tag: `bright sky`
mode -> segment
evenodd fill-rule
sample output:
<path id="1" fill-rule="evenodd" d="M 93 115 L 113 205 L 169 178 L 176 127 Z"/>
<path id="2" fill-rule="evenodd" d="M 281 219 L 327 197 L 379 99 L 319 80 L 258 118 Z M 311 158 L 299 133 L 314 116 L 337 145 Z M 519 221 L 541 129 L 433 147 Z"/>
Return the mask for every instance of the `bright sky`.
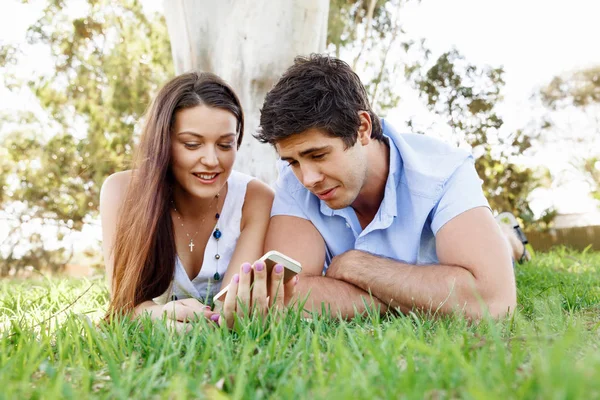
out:
<path id="1" fill-rule="evenodd" d="M 600 2 L 595 0 L 423 0 L 420 4 L 404 7 L 405 30 L 415 37 L 424 37 L 435 55 L 455 47 L 473 64 L 504 65 L 506 83 L 505 100 L 501 109 L 505 122 L 505 128 L 511 130 L 523 127 L 540 112 L 533 109 L 530 98 L 534 91 L 548 82 L 554 75 L 600 63 L 600 48 L 597 41 L 600 36 L 600 25 L 597 21 L 600 9 Z M 553 172 L 562 175 L 550 190 L 538 190 L 533 196 L 532 205 L 536 213 L 553 204 L 563 213 L 594 211 L 597 205 L 587 196 L 588 186 L 572 173 L 564 172 L 575 154 L 562 146 L 547 145 L 535 154 L 523 158 L 523 162 L 530 165 L 541 164 L 550 167 Z M 32 1 L 30 5 L 24 5 L 16 0 L 2 0 L 0 7 L 0 41 L 24 43 L 25 28 L 38 17 L 40 2 Z M 399 123 L 412 115 L 428 118 L 418 97 L 406 95 L 398 109 L 389 113 L 388 118 Z M 30 106 L 31 95 L 23 94 L 16 98 L 0 88 L 0 109 Z M 35 51 L 26 55 L 25 73 L 36 70 L 48 57 L 42 53 Z M 161 0 L 145 0 L 144 4 L 153 9 L 161 10 Z"/>

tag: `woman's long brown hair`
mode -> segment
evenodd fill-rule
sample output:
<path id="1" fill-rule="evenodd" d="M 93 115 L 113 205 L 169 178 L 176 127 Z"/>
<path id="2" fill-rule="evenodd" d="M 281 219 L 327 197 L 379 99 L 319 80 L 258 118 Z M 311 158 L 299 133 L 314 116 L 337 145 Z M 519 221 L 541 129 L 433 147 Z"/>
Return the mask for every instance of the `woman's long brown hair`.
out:
<path id="1" fill-rule="evenodd" d="M 149 108 L 136 155 L 130 184 L 118 218 L 114 246 L 114 269 L 111 299 L 107 316 L 125 314 L 140 304 L 161 295 L 168 289 L 174 274 L 176 251 L 173 224 L 170 213 L 170 205 L 174 181 L 170 168 L 171 162 L 171 135 L 176 113 L 180 110 L 201 105 L 224 109 L 231 112 L 237 119 L 238 138 L 237 143 L 238 149 L 242 141 L 244 126 L 244 118 L 240 101 L 230 86 L 214 74 L 191 72 L 175 77 L 161 89 Z"/>

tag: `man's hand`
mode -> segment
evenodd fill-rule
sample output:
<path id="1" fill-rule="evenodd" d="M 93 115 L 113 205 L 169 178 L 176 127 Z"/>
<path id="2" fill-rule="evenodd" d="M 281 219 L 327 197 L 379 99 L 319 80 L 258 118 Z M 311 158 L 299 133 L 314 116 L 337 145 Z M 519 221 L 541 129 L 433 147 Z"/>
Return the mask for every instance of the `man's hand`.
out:
<path id="1" fill-rule="evenodd" d="M 304 309 L 320 314 L 325 309 L 333 315 L 349 318 L 366 313 L 366 305 L 372 302 L 380 309 L 382 313 L 387 311 L 386 305 L 357 286 L 331 277 L 346 271 L 343 265 L 335 265 L 353 253 L 341 255 L 339 259 L 335 259 L 326 276 L 322 275 L 326 252 L 325 242 L 320 233 L 310 221 L 302 218 L 282 215 L 277 215 L 271 218 L 267 235 L 265 241 L 265 251 L 276 250 L 288 255 L 302 264 L 302 270 L 296 291 L 300 300 L 305 300 Z M 285 288 L 286 305 L 294 301 L 293 296 L 289 296 L 290 292 Z"/>
<path id="2" fill-rule="evenodd" d="M 352 276 L 354 269 L 354 265 L 361 262 L 361 258 L 362 252 L 355 250 L 349 250 L 333 258 L 326 272 L 326 276 L 335 279 L 345 281 L 351 283 L 348 278 Z"/>
<path id="3" fill-rule="evenodd" d="M 513 311 L 516 305 L 516 292 L 514 274 L 507 245 L 488 208 L 478 207 L 461 214 L 446 223 L 439 231 L 436 237 L 436 252 L 439 258 L 439 264 L 415 265 L 357 250 L 351 250 L 334 258 L 325 276 L 351 284 L 376 297 L 391 307 L 398 308 L 404 313 L 417 309 L 432 313 L 447 314 L 458 312 L 471 319 L 480 319 L 485 313 L 495 317 L 502 317 Z"/>

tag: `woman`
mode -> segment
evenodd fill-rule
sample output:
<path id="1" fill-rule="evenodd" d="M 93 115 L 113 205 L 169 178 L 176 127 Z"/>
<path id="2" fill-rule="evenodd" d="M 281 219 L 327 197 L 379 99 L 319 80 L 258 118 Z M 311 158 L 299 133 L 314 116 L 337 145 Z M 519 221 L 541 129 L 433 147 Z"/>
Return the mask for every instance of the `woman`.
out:
<path id="1" fill-rule="evenodd" d="M 104 183 L 101 192 L 100 209 L 102 222 L 105 265 L 111 288 L 110 314 L 149 314 L 154 318 L 167 317 L 180 323 L 199 315 L 218 321 L 219 315 L 210 310 L 210 301 L 224 280 L 233 284 L 233 290 L 228 291 L 229 305 L 223 312 L 229 326 L 238 302 L 231 301 L 231 296 L 239 296 L 247 306 L 257 306 L 264 312 L 267 306 L 266 275 L 263 263 L 255 263 L 253 267 L 243 261 L 256 260 L 261 256 L 274 193 L 267 185 L 249 176 L 232 170 L 243 137 L 244 117 L 238 97 L 225 82 L 213 74 L 191 72 L 176 77 L 162 88 L 150 107 L 140 141 L 134 169 L 113 174 Z M 274 273 L 272 279 L 279 280 L 284 274 Z M 272 296 L 272 301 L 282 302 L 281 298 Z M 254 278 L 254 290 L 249 289 Z"/>

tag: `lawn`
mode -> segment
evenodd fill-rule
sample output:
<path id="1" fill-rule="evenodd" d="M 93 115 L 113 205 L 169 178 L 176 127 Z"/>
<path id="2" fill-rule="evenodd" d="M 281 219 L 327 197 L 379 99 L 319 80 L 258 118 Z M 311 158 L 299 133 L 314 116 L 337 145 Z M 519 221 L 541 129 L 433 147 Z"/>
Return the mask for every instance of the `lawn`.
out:
<path id="1" fill-rule="evenodd" d="M 195 324 L 188 334 L 173 334 L 164 323 L 136 322 L 100 323 L 107 301 L 107 291 L 102 278 L 91 280 L 59 279 L 5 280 L 0 283 L 0 398 L 214 398 L 320 398 L 335 399 L 358 398 L 446 398 L 501 399 L 520 398 L 543 399 L 600 398 L 600 253 L 578 253 L 560 249 L 549 254 L 537 254 L 533 262 L 516 268 L 519 310 L 509 319 L 471 324 L 459 317 L 432 320 L 416 315 L 397 317 L 370 316 L 350 322 L 342 322 L 329 318 L 302 319 L 299 312 L 291 312 L 279 321 L 264 325 L 260 320 L 243 321 L 234 332 L 212 327 L 203 320 Z"/>

